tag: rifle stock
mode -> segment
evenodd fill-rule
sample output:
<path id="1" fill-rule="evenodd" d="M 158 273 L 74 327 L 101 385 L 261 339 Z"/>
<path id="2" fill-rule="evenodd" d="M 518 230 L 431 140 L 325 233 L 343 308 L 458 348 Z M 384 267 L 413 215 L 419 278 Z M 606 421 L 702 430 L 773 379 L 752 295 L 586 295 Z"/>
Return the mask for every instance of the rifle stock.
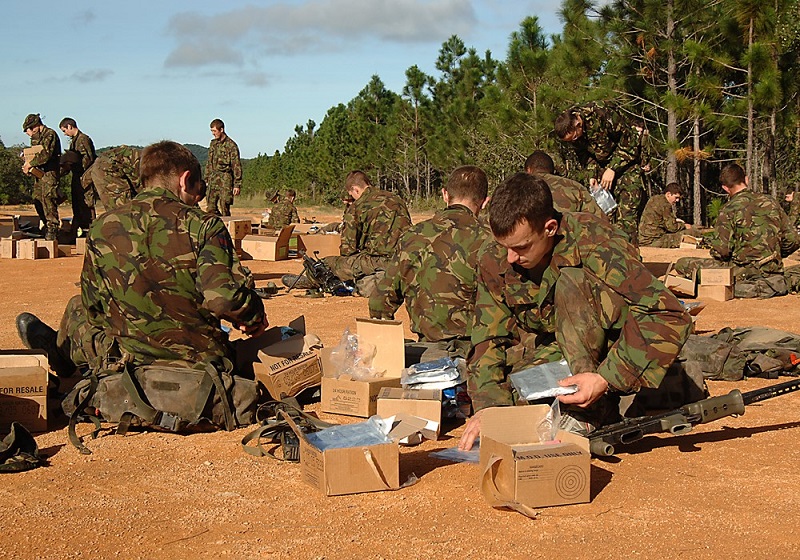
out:
<path id="1" fill-rule="evenodd" d="M 747 405 L 795 391 L 800 390 L 800 379 L 790 381 L 743 393 L 735 389 L 724 395 L 707 398 L 661 414 L 625 419 L 620 422 L 603 427 L 589 434 L 591 452 L 597 456 L 610 456 L 615 454 L 615 446 L 628 444 L 641 439 L 646 435 L 657 433 L 669 433 L 673 435 L 680 435 L 690 432 L 695 425 L 712 422 L 728 416 L 743 415 Z"/>

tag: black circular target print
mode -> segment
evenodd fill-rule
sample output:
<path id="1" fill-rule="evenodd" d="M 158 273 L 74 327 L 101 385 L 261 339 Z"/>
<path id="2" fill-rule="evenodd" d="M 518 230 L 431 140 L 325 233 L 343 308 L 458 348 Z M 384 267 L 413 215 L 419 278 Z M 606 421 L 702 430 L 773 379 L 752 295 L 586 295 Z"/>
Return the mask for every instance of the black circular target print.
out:
<path id="1" fill-rule="evenodd" d="M 580 495 L 586 487 L 587 481 L 585 473 L 582 469 L 576 466 L 565 466 L 558 474 L 556 478 L 556 490 L 561 497 L 565 499 L 573 499 Z"/>

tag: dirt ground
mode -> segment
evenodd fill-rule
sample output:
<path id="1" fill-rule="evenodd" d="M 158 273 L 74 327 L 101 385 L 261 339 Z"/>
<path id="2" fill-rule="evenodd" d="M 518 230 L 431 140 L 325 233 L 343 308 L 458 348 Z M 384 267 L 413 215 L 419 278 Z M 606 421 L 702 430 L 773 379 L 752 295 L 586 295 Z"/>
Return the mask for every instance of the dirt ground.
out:
<path id="1" fill-rule="evenodd" d="M 29 472 L 0 476 L 0 558 L 30 559 L 103 558 L 296 558 L 300 559 L 499 558 L 800 558 L 800 535 L 795 528 L 800 502 L 800 392 L 749 406 L 745 415 L 697 427 L 692 433 L 678 437 L 650 436 L 620 451 L 617 457 L 592 460 L 591 504 L 541 509 L 536 519 L 489 507 L 477 488 L 478 465 L 453 463 L 429 457 L 431 451 L 454 446 L 464 427 L 447 426 L 441 440 L 401 450 L 401 478 L 416 473 L 419 483 L 397 491 L 326 498 L 300 481 L 299 466 L 244 454 L 239 441 L 250 429 L 188 436 L 145 433 L 116 436 L 109 430 L 88 445 L 94 453 L 84 457 L 68 443 L 65 427 L 36 436 L 48 465 Z M 21 349 L 13 321 L 18 312 L 31 311 L 55 327 L 68 299 L 77 292 L 82 258 L 75 256 L 43 261 L 0 260 L 0 349 Z M 361 298 L 302 299 L 283 293 L 266 302 L 271 325 L 283 325 L 304 313 L 309 331 L 318 334 L 326 345 L 334 344 L 356 317 L 368 315 L 367 301 Z M 695 322 L 698 333 L 715 332 L 725 326 L 762 325 L 800 333 L 799 295 L 760 301 L 709 302 Z M 299 259 L 274 263 L 247 261 L 260 286 L 302 268 Z M 644 250 L 643 260 L 661 273 L 669 261 L 692 251 Z M 754 389 L 774 382 L 752 379 L 737 383 L 711 382 L 711 394 Z M 339 423 L 353 420 L 320 413 L 320 417 Z M 408 322 L 403 310 L 397 316 Z"/>

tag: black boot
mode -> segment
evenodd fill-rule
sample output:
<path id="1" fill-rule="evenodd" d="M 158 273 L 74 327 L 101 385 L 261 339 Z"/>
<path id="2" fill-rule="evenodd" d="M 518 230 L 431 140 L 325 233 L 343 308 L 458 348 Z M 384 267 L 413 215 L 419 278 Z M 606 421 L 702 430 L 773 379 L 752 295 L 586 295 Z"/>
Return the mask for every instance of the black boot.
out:
<path id="1" fill-rule="evenodd" d="M 59 377 L 68 377 L 73 375 L 77 369 L 74 363 L 59 352 L 57 346 L 57 332 L 46 324 L 33 314 L 25 312 L 17 316 L 16 321 L 18 333 L 23 344 L 30 349 L 41 349 L 47 354 L 50 367 Z"/>
<path id="2" fill-rule="evenodd" d="M 314 289 L 319 287 L 317 283 L 312 281 L 304 275 L 285 274 L 281 277 L 281 281 L 284 286 L 291 289 Z"/>

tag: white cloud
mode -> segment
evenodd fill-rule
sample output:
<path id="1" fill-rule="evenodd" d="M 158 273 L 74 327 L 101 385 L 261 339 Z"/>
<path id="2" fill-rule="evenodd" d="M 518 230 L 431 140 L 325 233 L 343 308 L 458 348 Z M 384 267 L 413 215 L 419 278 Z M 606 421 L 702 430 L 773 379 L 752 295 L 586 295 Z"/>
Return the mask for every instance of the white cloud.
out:
<path id="1" fill-rule="evenodd" d="M 167 57 L 166 66 L 197 66 L 211 64 L 241 64 L 244 57 L 241 51 L 250 50 L 271 54 L 299 54 L 322 48 L 341 50 L 353 44 L 374 40 L 398 43 L 438 43 L 454 34 L 462 35 L 470 32 L 477 23 L 476 15 L 470 0 L 311 0 L 297 5 L 279 4 L 264 7 L 250 6 L 210 16 L 187 12 L 172 16 L 167 32 L 178 40 L 178 45 Z"/>
<path id="2" fill-rule="evenodd" d="M 77 71 L 70 76 L 69 80 L 76 80 L 82 83 L 88 83 L 104 81 L 107 78 L 114 74 L 113 70 L 107 69 L 93 69 L 91 70 Z"/>

